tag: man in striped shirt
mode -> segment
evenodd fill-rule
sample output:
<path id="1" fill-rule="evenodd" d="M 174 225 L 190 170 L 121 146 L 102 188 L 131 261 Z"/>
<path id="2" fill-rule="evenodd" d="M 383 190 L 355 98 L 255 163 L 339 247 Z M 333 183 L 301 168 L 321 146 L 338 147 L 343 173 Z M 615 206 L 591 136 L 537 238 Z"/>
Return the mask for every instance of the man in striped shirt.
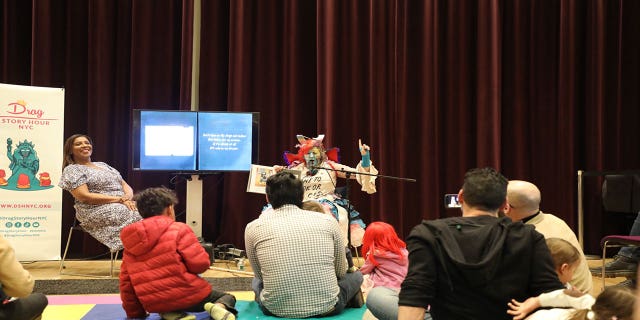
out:
<path id="1" fill-rule="evenodd" d="M 338 314 L 347 306 L 361 306 L 361 292 L 362 274 L 358 271 L 347 274 L 347 263 L 344 250 L 345 244 L 336 220 L 329 216 L 316 212 L 301 210 L 301 206 L 304 192 L 302 182 L 289 172 L 280 172 L 268 178 L 266 185 L 267 198 L 274 210 L 263 214 L 257 219 L 248 224 L 245 231 L 245 248 L 254 273 L 253 286 L 257 302 L 265 314 L 291 318 L 302 318 Z"/>

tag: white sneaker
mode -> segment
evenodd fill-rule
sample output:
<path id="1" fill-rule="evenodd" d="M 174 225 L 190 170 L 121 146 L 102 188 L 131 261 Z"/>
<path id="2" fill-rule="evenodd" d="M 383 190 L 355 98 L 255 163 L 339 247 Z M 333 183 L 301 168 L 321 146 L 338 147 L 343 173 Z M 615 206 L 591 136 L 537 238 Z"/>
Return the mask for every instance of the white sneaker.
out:
<path id="1" fill-rule="evenodd" d="M 204 305 L 205 311 L 207 311 L 214 320 L 235 320 L 236 318 L 234 314 L 230 312 L 225 308 L 219 305 L 214 303 L 209 302 Z"/>

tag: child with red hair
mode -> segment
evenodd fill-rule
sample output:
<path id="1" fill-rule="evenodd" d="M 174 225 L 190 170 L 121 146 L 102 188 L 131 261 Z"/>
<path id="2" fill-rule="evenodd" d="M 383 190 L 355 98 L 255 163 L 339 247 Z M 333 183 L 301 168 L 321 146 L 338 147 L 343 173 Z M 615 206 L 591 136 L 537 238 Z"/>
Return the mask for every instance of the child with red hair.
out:
<path id="1" fill-rule="evenodd" d="M 360 269 L 364 276 L 364 280 L 362 286 L 363 292 L 368 292 L 372 287 L 382 286 L 399 291 L 400 286 L 406 275 L 408 266 L 408 253 L 405 242 L 399 238 L 393 226 L 387 223 L 378 221 L 370 224 L 365 231 L 363 239 L 362 254 L 366 259 L 364 263 Z"/>

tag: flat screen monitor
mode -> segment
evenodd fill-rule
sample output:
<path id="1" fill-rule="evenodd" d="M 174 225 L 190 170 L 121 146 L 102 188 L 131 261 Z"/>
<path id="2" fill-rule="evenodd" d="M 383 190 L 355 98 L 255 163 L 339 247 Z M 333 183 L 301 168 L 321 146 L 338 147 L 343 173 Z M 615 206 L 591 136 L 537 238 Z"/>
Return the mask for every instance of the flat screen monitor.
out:
<path id="1" fill-rule="evenodd" d="M 258 122 L 253 120 L 257 113 L 211 112 L 198 112 L 198 170 L 205 171 L 249 171 L 250 167 L 253 162 L 253 155 L 258 153 L 254 148 L 258 144 L 254 139 L 253 131 L 258 129 L 253 127 Z"/>
<path id="2" fill-rule="evenodd" d="M 252 163 L 257 163 L 258 159 L 259 124 L 259 112 L 214 112 L 146 110 L 135 109 L 133 115 L 133 170 L 167 171 L 191 173 L 197 173 L 227 171 L 249 171 Z"/>

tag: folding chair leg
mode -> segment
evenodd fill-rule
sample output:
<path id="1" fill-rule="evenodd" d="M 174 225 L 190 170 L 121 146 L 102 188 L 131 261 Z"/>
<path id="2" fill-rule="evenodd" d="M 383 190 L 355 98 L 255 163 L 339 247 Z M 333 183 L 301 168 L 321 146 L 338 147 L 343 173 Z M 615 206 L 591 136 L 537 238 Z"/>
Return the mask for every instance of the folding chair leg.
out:
<path id="1" fill-rule="evenodd" d="M 114 252 L 110 252 L 110 265 L 109 274 L 107 275 L 84 274 L 78 273 L 65 272 L 65 268 L 64 264 L 66 257 L 69 248 L 73 230 L 73 226 L 70 231 L 64 253 L 60 264 L 59 273 L 61 275 L 68 275 L 88 277 L 97 278 L 113 278 L 114 276 L 115 263 L 118 257 L 119 250 Z"/>
<path id="2" fill-rule="evenodd" d="M 69 233 L 67 241 L 60 265 L 59 270 L 59 274 L 63 274 L 62 273 L 63 268 L 65 268 L 64 264 L 69 247 L 72 235 L 73 229 L 73 227 L 71 227 Z"/>
<path id="3" fill-rule="evenodd" d="M 113 277 L 114 275 L 115 262 L 117 261 L 118 255 L 120 251 L 118 250 L 119 251 L 111 252 L 110 257 L 110 261 L 111 265 L 110 270 L 110 276 Z"/>
<path id="4" fill-rule="evenodd" d="M 602 260 L 601 276 L 602 278 L 602 290 L 604 290 L 605 286 L 605 279 L 606 273 L 605 268 L 606 262 L 605 264 L 606 255 L 606 251 L 608 243 L 608 241 L 605 241 L 603 245 Z"/>

